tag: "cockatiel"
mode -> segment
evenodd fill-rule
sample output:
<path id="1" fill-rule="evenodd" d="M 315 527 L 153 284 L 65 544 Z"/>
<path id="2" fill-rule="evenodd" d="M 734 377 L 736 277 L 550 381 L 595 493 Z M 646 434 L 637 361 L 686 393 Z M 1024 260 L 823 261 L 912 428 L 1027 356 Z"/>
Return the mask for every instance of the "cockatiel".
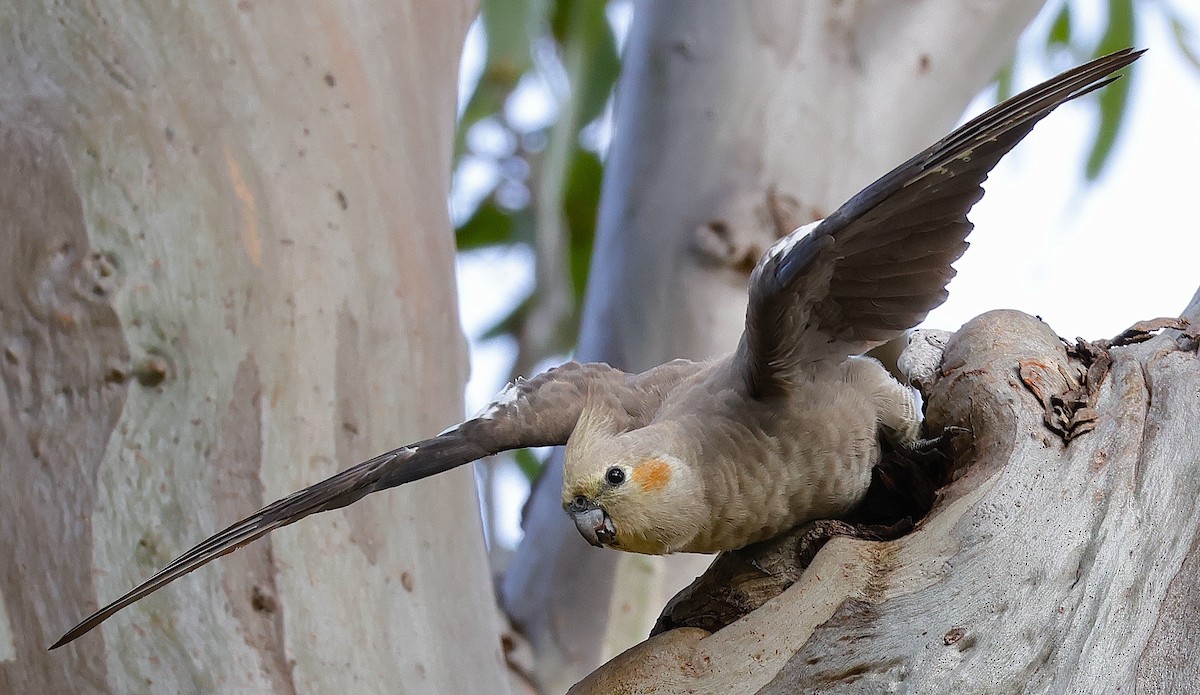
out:
<path id="1" fill-rule="evenodd" d="M 981 185 L 994 165 L 1058 105 L 1107 85 L 1142 53 L 1128 48 L 1067 71 L 988 110 L 865 188 L 824 220 L 796 230 L 770 248 L 752 271 L 745 330 L 734 352 L 709 362 L 672 361 L 640 374 L 628 374 L 603 364 L 568 364 L 509 386 L 483 413 L 436 436 L 378 456 L 269 505 L 200 543 L 125 595 L 74 626 L 52 648 L 73 641 L 121 609 L 204 564 L 278 528 L 315 513 L 347 506 L 368 494 L 430 476 L 495 453 L 523 447 L 566 445 L 562 506 L 590 544 L 643 553 L 710 552 L 736 549 L 774 536 L 807 521 L 844 515 L 862 499 L 881 454 L 881 435 L 902 445 L 916 441 L 920 418 L 910 390 L 893 379 L 877 361 L 856 356 L 913 328 L 946 298 L 953 263 L 967 249 L 968 211 L 983 195 Z"/>

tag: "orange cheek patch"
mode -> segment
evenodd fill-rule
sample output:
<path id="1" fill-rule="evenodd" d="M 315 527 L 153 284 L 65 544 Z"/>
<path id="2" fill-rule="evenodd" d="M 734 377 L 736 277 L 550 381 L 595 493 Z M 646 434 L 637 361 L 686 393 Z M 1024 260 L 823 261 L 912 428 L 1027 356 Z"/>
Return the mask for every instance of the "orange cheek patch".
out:
<path id="1" fill-rule="evenodd" d="M 658 490 L 666 486 L 671 477 L 670 465 L 659 459 L 651 458 L 643 461 L 634 468 L 632 479 L 644 490 L 651 491 Z"/>

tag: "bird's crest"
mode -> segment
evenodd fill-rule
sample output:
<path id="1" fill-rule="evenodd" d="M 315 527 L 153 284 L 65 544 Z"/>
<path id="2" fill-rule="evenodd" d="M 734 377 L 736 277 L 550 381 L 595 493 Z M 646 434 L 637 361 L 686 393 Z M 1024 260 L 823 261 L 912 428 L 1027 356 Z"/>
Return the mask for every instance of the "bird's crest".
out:
<path id="1" fill-rule="evenodd" d="M 587 387 L 584 403 L 572 436 L 572 440 L 579 438 L 585 441 L 591 441 L 610 438 L 620 433 L 616 416 L 615 410 L 618 405 L 613 397 L 589 381 Z"/>
<path id="2" fill-rule="evenodd" d="M 616 404 L 612 396 L 590 382 L 587 387 L 584 403 L 579 417 L 566 445 L 564 476 L 568 487 L 575 488 L 589 484 L 600 473 L 590 463 L 602 458 L 597 448 L 621 432 L 615 413 Z"/>

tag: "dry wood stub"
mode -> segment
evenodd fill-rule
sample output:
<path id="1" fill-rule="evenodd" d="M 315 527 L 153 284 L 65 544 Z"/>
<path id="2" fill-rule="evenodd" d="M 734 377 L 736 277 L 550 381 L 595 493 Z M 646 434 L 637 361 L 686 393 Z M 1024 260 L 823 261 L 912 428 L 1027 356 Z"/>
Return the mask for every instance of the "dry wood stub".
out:
<path id="1" fill-rule="evenodd" d="M 1045 324 L 1019 312 L 997 311 L 970 321 L 947 345 L 942 366 L 926 392 L 930 429 L 956 424 L 971 428 L 973 437 L 955 439 L 956 461 L 965 461 L 928 516 L 909 534 L 887 543 L 835 537 L 793 585 L 744 618 L 712 634 L 669 630 L 622 654 L 577 686 L 573 692 L 661 692 L 715 691 L 744 693 L 991 692 L 1177 692 L 1200 679 L 1197 628 L 1200 521 L 1200 366 L 1191 337 L 1172 334 L 1108 349 L 1109 372 L 1095 388 L 1093 429 L 1066 442 L 1045 426 L 1045 401 L 1026 384 L 1032 374 L 1046 394 L 1077 393 L 1087 369 Z M 675 668 L 652 670 L 644 666 L 669 658 Z"/>

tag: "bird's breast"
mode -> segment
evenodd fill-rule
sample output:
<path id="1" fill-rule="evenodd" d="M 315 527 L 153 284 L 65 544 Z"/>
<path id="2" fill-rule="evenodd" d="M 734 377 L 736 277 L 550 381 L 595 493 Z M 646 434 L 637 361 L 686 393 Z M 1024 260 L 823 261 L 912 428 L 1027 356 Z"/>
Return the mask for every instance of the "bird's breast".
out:
<path id="1" fill-rule="evenodd" d="M 773 537 L 809 520 L 838 517 L 852 509 L 861 499 L 870 483 L 871 471 L 880 456 L 875 410 L 849 391 L 818 407 L 795 406 L 791 411 L 728 418 L 723 427 L 710 428 L 705 437 L 710 443 L 700 460 L 709 521 L 682 551 L 711 552 L 735 549 Z"/>

